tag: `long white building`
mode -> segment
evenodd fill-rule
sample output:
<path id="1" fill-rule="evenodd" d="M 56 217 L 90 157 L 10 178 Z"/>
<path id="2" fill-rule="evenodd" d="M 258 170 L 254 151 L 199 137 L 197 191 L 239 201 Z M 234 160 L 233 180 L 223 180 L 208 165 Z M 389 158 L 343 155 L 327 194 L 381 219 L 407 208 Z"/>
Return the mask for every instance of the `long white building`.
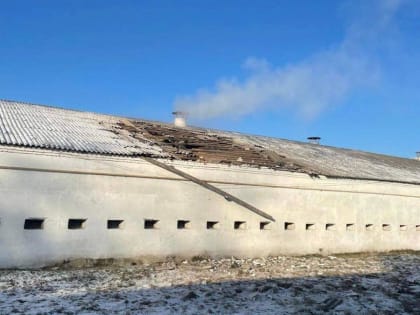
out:
<path id="1" fill-rule="evenodd" d="M 318 254 L 402 250 L 420 250 L 420 161 L 294 141 L 172 125 L 156 122 L 123 118 L 10 101 L 0 101 L 0 267 L 36 267 L 77 258 L 162 258 L 168 256 L 190 256 L 201 255 L 251 257 L 284 254 Z"/>

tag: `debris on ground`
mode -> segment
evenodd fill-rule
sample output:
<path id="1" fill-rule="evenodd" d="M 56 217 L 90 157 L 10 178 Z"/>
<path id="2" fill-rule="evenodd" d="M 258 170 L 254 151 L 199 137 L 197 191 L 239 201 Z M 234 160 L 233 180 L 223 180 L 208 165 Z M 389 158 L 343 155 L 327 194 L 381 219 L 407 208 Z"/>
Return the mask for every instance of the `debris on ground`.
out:
<path id="1" fill-rule="evenodd" d="M 237 258 L 213 259 L 202 257 L 183 261 L 169 260 L 161 263 L 113 264 L 84 268 L 74 268 L 58 267 L 40 270 L 0 270 L 0 314 L 22 313 L 27 314 L 154 314 L 204 314 L 321 314 L 325 313 L 342 314 L 420 314 L 420 253 L 395 253 L 390 254 L 369 254 L 359 255 L 288 257 L 284 256 L 254 259 L 241 259 Z"/>

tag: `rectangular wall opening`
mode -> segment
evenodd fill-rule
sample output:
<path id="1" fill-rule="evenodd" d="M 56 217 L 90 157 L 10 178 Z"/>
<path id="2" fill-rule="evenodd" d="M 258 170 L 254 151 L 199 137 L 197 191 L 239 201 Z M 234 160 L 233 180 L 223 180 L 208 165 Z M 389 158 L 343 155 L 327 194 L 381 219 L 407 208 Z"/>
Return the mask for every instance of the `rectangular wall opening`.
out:
<path id="1" fill-rule="evenodd" d="M 206 224 L 206 228 L 209 229 L 218 229 L 219 227 L 219 222 L 217 221 L 207 221 Z"/>
<path id="2" fill-rule="evenodd" d="M 234 229 L 237 230 L 245 230 L 246 228 L 246 222 L 244 221 L 235 221 L 234 224 Z"/>
<path id="3" fill-rule="evenodd" d="M 336 229 L 336 225 L 332 223 L 328 223 L 325 225 L 325 229 L 328 231 L 335 231 Z"/>
<path id="4" fill-rule="evenodd" d="M 110 229 L 121 229 L 123 226 L 123 222 L 125 221 L 121 220 L 108 220 L 107 223 L 107 228 Z"/>
<path id="5" fill-rule="evenodd" d="M 260 223 L 260 230 L 270 230 L 271 228 L 270 222 L 268 221 L 263 221 L 261 222 Z"/>
<path id="6" fill-rule="evenodd" d="M 415 225 L 416 231 L 420 231 L 420 225 L 416 225 L 416 227 Z"/>
<path id="7" fill-rule="evenodd" d="M 391 225 L 389 224 L 382 224 L 382 227 L 383 231 L 391 231 Z"/>
<path id="8" fill-rule="evenodd" d="M 284 225 L 284 229 L 287 230 L 294 230 L 295 228 L 295 223 L 289 222 L 285 222 Z"/>
<path id="9" fill-rule="evenodd" d="M 29 219 L 25 219 L 24 225 L 24 229 L 27 230 L 39 230 L 44 228 L 44 223 L 45 219 L 41 218 L 33 218 Z"/>
<path id="10" fill-rule="evenodd" d="M 69 219 L 68 222 L 68 229 L 83 229 L 85 226 L 86 219 Z"/>
<path id="11" fill-rule="evenodd" d="M 400 231 L 407 231 L 408 229 L 407 225 L 400 225 Z"/>
<path id="12" fill-rule="evenodd" d="M 144 222 L 144 229 L 157 229 L 159 226 L 159 220 L 153 219 L 145 219 Z"/>
<path id="13" fill-rule="evenodd" d="M 374 225 L 372 224 L 366 224 L 365 227 L 366 231 L 374 231 Z"/>
<path id="14" fill-rule="evenodd" d="M 348 223 L 350 224 L 346 224 L 346 231 L 355 231 L 355 224 L 353 223 Z"/>
<path id="15" fill-rule="evenodd" d="M 316 230 L 316 226 L 315 223 L 308 223 L 305 225 L 305 229 L 308 231 Z"/>
<path id="16" fill-rule="evenodd" d="M 178 220 L 177 223 L 177 229 L 187 229 L 191 228 L 191 224 L 190 221 L 186 220 Z"/>

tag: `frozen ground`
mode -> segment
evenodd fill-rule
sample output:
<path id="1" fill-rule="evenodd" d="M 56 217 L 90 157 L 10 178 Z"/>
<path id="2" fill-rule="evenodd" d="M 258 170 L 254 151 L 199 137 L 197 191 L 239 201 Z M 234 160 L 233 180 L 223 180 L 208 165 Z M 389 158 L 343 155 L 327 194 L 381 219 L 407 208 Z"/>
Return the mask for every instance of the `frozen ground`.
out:
<path id="1" fill-rule="evenodd" d="M 420 253 L 314 257 L 275 257 L 251 260 L 229 259 L 214 260 L 201 258 L 180 262 L 170 261 L 148 265 L 129 263 L 79 269 L 64 267 L 33 271 L 0 271 L 0 314 L 20 313 L 31 314 L 131 314 L 152 313 L 169 314 L 173 313 L 194 314 L 206 313 L 223 314 L 292 314 L 319 314 L 323 313 L 346 314 L 420 314 Z"/>

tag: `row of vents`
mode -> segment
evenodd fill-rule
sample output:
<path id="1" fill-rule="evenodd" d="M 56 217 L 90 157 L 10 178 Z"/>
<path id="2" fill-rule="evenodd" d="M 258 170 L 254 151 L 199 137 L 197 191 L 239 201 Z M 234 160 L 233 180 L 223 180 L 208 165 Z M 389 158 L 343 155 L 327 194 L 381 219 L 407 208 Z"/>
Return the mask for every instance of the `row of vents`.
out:
<path id="1" fill-rule="evenodd" d="M 24 225 L 24 229 L 29 230 L 37 230 L 44 228 L 45 219 L 41 218 L 32 218 L 30 219 L 26 219 Z M 68 219 L 68 229 L 83 229 L 87 220 L 88 219 Z M 107 220 L 107 229 L 119 229 L 123 228 L 124 220 Z M 158 229 L 160 220 L 148 219 L 144 219 L 144 229 Z M 177 220 L 177 229 L 187 229 L 191 228 L 191 221 L 187 220 Z M 235 230 L 243 230 L 247 228 L 247 221 L 235 221 L 233 226 Z M 206 221 L 206 229 L 219 229 L 219 221 Z M 292 222 L 284 222 L 284 230 L 295 230 L 296 224 Z M 260 230 L 270 230 L 270 222 L 266 221 L 262 221 L 259 225 Z M 316 230 L 317 226 L 315 223 L 308 223 L 304 226 L 306 230 Z M 336 224 L 328 223 L 325 226 L 325 230 L 330 231 L 336 230 Z M 346 225 L 346 231 L 355 231 L 357 226 L 353 223 L 350 223 Z M 391 224 L 382 224 L 382 228 L 385 232 L 393 230 Z M 368 231 L 372 231 L 376 229 L 374 224 L 366 224 L 364 228 Z M 400 232 L 408 230 L 408 225 L 399 225 Z M 416 231 L 420 231 L 420 225 L 415 225 Z"/>

